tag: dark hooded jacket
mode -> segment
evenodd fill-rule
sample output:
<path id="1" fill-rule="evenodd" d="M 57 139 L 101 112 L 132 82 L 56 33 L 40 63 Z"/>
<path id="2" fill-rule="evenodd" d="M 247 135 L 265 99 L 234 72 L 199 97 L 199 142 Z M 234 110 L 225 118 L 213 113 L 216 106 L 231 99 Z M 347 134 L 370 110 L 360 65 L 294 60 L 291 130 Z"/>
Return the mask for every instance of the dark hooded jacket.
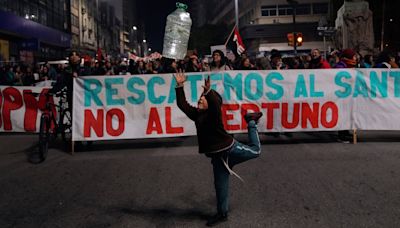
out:
<path id="1" fill-rule="evenodd" d="M 200 110 L 188 104 L 185 95 L 183 87 L 177 87 L 176 89 L 177 105 L 189 118 L 195 122 L 197 133 L 199 148 L 199 153 L 216 153 L 224 151 L 228 149 L 232 146 L 234 141 L 233 137 L 226 132 L 222 120 L 222 116 L 221 112 L 222 100 L 221 96 L 214 90 L 210 90 L 205 96 L 208 103 L 208 109 L 204 110 Z"/>

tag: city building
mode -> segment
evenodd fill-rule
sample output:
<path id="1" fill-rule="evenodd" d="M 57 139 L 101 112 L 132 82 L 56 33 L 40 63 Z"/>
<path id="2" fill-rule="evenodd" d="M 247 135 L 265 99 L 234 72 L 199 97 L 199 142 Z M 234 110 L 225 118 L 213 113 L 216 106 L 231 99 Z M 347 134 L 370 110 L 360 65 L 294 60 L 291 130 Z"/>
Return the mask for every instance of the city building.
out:
<path id="1" fill-rule="evenodd" d="M 313 47 L 322 50 L 328 49 L 331 45 L 330 38 L 330 34 L 326 34 L 326 45 L 324 45 L 322 33 L 317 28 L 323 26 L 328 26 L 329 4 L 329 0 L 307 0 L 297 1 L 296 8 L 296 24 L 294 28 L 293 19 L 293 5 L 289 4 L 287 0 L 239 0 L 239 29 L 248 51 L 257 53 L 262 52 L 268 52 L 273 49 L 277 49 L 288 53 L 293 52 L 293 47 L 288 45 L 287 34 L 294 32 L 299 32 L 303 34 L 303 42 L 302 46 L 297 47 L 298 52 L 309 52 Z M 228 0 L 213 0 L 210 8 L 211 14 L 209 24 L 216 24 L 225 22 L 229 26 L 233 26 L 235 22 L 235 10 L 234 1 Z"/>
<path id="2" fill-rule="evenodd" d="M 72 49 L 77 50 L 82 54 L 95 55 L 97 48 L 97 18 L 98 4 L 97 0 L 71 0 L 71 25 L 72 45 Z"/>
<path id="3" fill-rule="evenodd" d="M 123 52 L 125 53 L 137 48 L 138 41 L 137 40 L 137 29 L 137 27 L 135 31 L 134 26 L 138 26 L 137 15 L 137 6 L 136 1 L 124 0 L 123 0 L 122 5 L 122 26 L 124 33 L 127 37 L 125 38 L 129 41 L 124 47 Z M 136 49 L 135 52 L 137 51 Z"/>
<path id="4" fill-rule="evenodd" d="M 67 50 L 71 47 L 70 22 L 70 0 L 0 0 L 0 60 L 2 63 L 7 62 L 20 62 L 32 64 L 36 61 L 60 59 L 64 58 L 66 49 Z"/>
<path id="5" fill-rule="evenodd" d="M 117 17 L 121 23 L 120 40 L 120 52 L 124 54 L 131 52 L 135 53 L 139 55 L 143 55 L 144 50 L 147 50 L 147 44 L 142 41 L 146 39 L 145 34 L 145 29 L 144 22 L 140 18 L 140 11 L 136 0 L 106 0 L 110 5 L 114 6 Z"/>
<path id="6" fill-rule="evenodd" d="M 100 16 L 98 26 L 99 28 L 98 47 L 102 49 L 103 54 L 111 55 L 112 56 L 117 57 L 121 54 L 120 43 L 120 39 L 121 23 L 117 16 L 116 17 L 115 7 L 107 2 L 103 1 L 100 2 L 99 11 Z"/>

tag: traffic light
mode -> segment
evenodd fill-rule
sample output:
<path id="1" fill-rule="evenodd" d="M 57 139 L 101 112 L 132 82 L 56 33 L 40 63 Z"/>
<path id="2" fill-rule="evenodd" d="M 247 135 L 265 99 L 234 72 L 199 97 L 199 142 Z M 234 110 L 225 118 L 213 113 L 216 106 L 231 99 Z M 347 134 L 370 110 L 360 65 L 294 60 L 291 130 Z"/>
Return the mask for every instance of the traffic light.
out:
<path id="1" fill-rule="evenodd" d="M 294 33 L 287 33 L 288 45 L 290 46 L 294 46 Z"/>
<path id="2" fill-rule="evenodd" d="M 303 38 L 302 33 L 296 33 L 296 46 L 302 46 L 303 40 Z"/>
<path id="3" fill-rule="evenodd" d="M 287 33 L 288 45 L 290 46 L 294 46 L 295 43 L 293 42 L 296 42 L 296 46 L 302 46 L 303 41 L 303 37 L 302 33 L 296 32 L 292 32 L 294 33 Z"/>

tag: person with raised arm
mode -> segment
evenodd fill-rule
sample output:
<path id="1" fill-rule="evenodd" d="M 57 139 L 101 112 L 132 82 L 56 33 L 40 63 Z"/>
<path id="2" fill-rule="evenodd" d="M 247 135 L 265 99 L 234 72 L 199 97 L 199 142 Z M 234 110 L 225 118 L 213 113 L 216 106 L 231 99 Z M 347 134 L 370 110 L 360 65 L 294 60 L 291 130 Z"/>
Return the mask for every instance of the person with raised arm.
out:
<path id="1" fill-rule="evenodd" d="M 244 117 L 248 125 L 248 144 L 243 144 L 235 140 L 231 135 L 226 132 L 223 125 L 221 107 L 223 103 L 222 98 L 215 90 L 211 89 L 210 77 L 208 76 L 204 83 L 204 90 L 197 103 L 197 107 L 191 106 L 186 99 L 184 89 L 184 84 L 186 80 L 186 75 L 181 71 L 174 75 L 177 83 L 176 89 L 177 105 L 195 124 L 196 128 L 199 148 L 199 153 L 204 154 L 210 158 L 213 166 L 214 184 L 217 201 L 217 214 L 208 220 L 206 226 L 213 226 L 219 223 L 227 221 L 228 215 L 229 175 L 232 174 L 242 180 L 239 175 L 232 171 L 232 168 L 239 163 L 258 157 L 260 154 L 261 150 L 257 127 L 258 121 L 263 114 L 261 112 L 247 113 Z"/>

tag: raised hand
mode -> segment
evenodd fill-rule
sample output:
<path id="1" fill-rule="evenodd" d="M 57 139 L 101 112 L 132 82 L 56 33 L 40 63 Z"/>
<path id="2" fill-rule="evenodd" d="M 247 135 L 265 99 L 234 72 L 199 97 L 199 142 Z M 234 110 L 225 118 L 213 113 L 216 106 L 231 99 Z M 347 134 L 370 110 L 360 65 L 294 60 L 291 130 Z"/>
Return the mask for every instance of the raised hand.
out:
<path id="1" fill-rule="evenodd" d="M 204 92 L 205 93 L 206 93 L 210 90 L 211 86 L 210 77 L 209 74 L 206 79 L 204 81 L 204 86 L 203 84 Z"/>
<path id="2" fill-rule="evenodd" d="M 175 79 L 177 83 L 179 86 L 183 85 L 183 84 L 186 80 L 187 78 L 185 74 L 184 74 L 182 70 L 180 70 L 175 74 L 174 75 Z"/>

